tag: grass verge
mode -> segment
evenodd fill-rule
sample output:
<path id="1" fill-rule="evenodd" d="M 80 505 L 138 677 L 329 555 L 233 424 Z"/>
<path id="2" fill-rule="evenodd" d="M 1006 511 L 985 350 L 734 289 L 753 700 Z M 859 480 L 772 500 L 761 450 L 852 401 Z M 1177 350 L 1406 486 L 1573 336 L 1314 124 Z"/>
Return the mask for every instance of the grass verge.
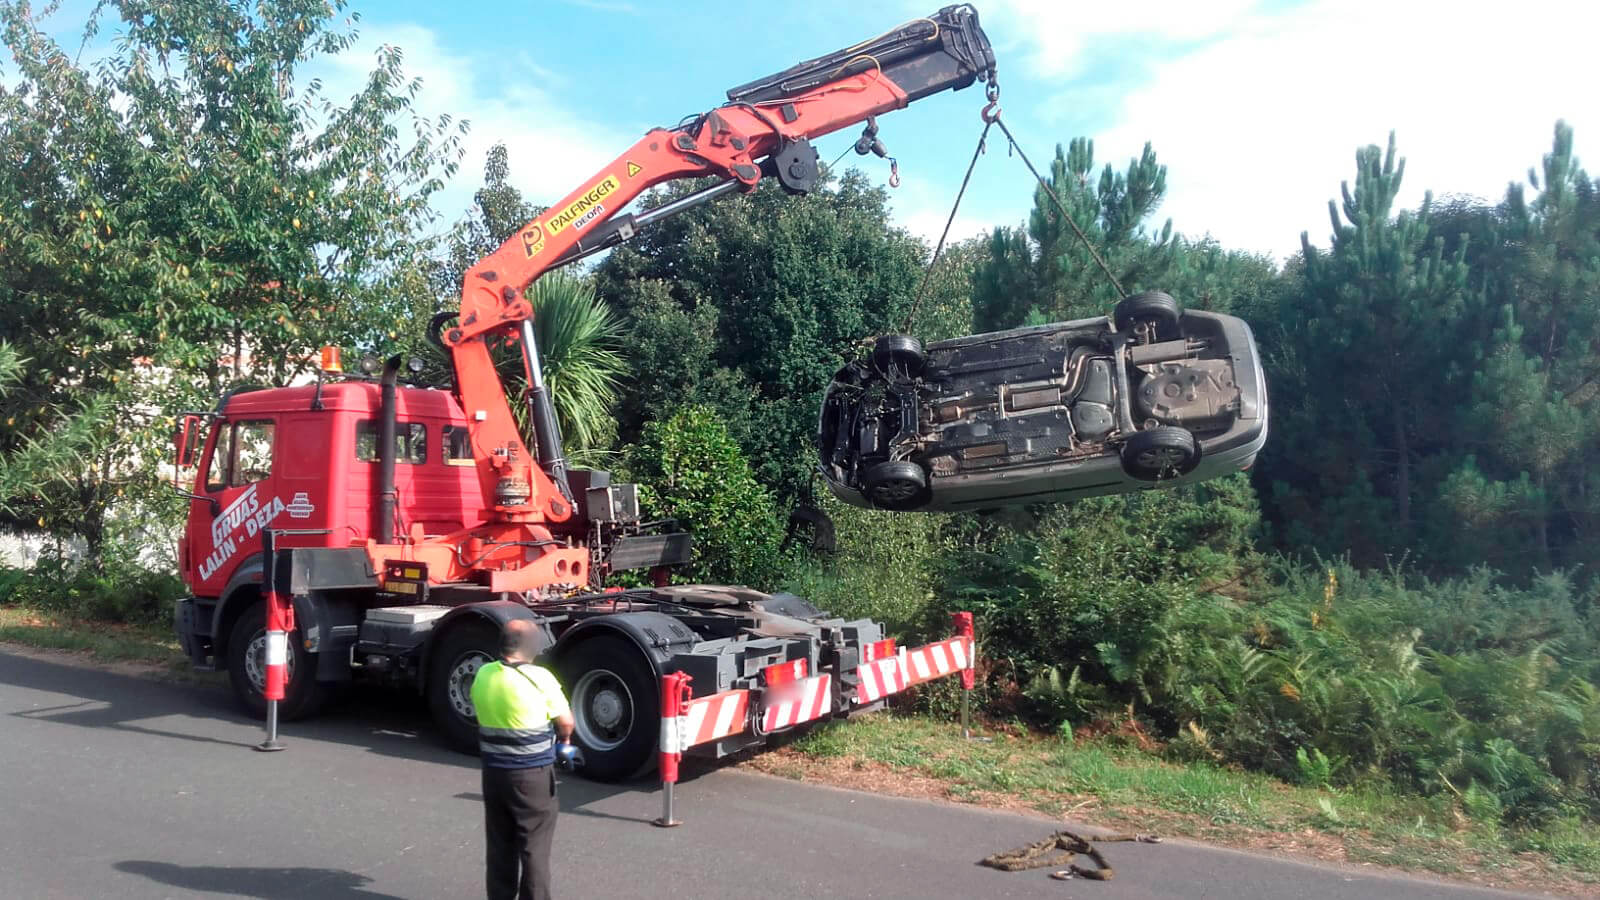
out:
<path id="1" fill-rule="evenodd" d="M 169 626 L 117 624 L 80 620 L 54 614 L 13 607 L 0 607 L 0 642 L 9 642 L 35 648 L 85 653 L 100 661 L 135 663 L 151 666 L 163 672 L 177 675 L 188 672 L 188 660 L 181 650 Z"/>
<path id="2" fill-rule="evenodd" d="M 887 713 L 819 729 L 774 752 L 755 756 L 743 765 L 770 774 L 874 791 L 1020 810 L 1120 829 L 1190 837 L 1241 848 L 1310 855 L 1322 860 L 1424 871 L 1475 884 L 1592 897 L 1600 880 L 1600 834 L 1576 821 L 1555 823 L 1539 831 L 1512 832 L 1464 818 L 1447 798 L 1423 798 L 1370 789 L 1332 789 L 1290 786 L 1267 776 L 1201 763 L 1176 764 L 1110 739 L 1091 741 L 1033 735 L 1021 729 L 991 728 L 980 732 L 985 741 L 964 741 L 958 726 L 920 716 Z M 978 856 L 1009 848 L 993 847 Z"/>

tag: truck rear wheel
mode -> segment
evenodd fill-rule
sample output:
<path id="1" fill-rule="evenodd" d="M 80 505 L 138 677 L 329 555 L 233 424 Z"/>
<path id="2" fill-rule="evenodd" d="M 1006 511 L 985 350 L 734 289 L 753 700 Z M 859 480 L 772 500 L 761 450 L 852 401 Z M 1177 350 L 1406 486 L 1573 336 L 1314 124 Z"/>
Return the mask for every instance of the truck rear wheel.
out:
<path id="1" fill-rule="evenodd" d="M 240 707 L 254 718 L 265 719 L 266 702 L 263 696 L 265 678 L 266 604 L 257 602 L 243 612 L 234 623 L 228 640 L 227 661 L 230 683 Z M 287 662 L 288 683 L 285 688 L 285 698 L 279 703 L 279 718 L 286 721 L 309 717 L 318 712 L 328 698 L 330 687 L 315 680 L 316 660 L 304 647 L 297 632 L 289 634 Z"/>
<path id="2" fill-rule="evenodd" d="M 499 640 L 496 630 L 486 623 L 468 622 L 456 626 L 447 633 L 431 655 L 427 678 L 427 700 L 431 715 L 446 743 L 461 752 L 475 754 L 478 749 L 477 723 L 470 693 L 477 669 L 497 658 Z"/>
<path id="3" fill-rule="evenodd" d="M 581 748 L 587 761 L 580 773 L 597 781 L 614 782 L 645 772 L 656 762 L 659 738 L 660 687 L 652 669 L 635 645 L 617 636 L 603 635 L 583 641 L 559 657 L 555 670 L 568 695 L 575 723 L 574 740 Z"/>

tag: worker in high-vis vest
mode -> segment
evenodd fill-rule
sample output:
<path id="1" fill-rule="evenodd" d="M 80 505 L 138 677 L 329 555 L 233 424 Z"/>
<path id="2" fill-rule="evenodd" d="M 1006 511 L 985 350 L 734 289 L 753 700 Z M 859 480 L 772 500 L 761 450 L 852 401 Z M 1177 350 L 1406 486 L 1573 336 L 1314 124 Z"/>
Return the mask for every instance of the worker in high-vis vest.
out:
<path id="1" fill-rule="evenodd" d="M 557 680 L 548 670 L 531 662 L 537 654 L 539 632 L 531 622 L 513 619 L 501 630 L 501 660 L 485 664 L 476 671 L 470 693 L 478 723 L 486 824 L 486 876 L 488 900 L 547 900 L 551 895 L 550 855 L 558 809 L 554 768 L 559 759 L 567 768 L 582 761 L 570 741 L 575 722 Z"/>

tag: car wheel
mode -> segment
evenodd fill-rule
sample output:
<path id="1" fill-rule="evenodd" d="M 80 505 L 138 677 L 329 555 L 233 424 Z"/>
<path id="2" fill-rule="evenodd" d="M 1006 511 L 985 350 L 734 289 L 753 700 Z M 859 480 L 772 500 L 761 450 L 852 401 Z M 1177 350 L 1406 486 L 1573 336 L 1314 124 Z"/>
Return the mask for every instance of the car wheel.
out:
<path id="1" fill-rule="evenodd" d="M 1201 459 L 1200 446 L 1192 433 L 1180 427 L 1161 426 L 1136 433 L 1129 438 L 1122 448 L 1121 459 L 1124 470 L 1131 476 L 1140 480 L 1155 481 L 1177 477 L 1193 471 Z"/>
<path id="2" fill-rule="evenodd" d="M 1131 295 L 1116 305 L 1113 318 L 1118 332 L 1125 332 L 1142 323 L 1153 324 L 1156 336 L 1161 339 L 1172 339 L 1177 337 L 1181 313 L 1181 309 L 1175 298 L 1164 292 L 1152 291 Z"/>
<path id="3" fill-rule="evenodd" d="M 265 602 L 258 602 L 243 612 L 235 622 L 229 636 L 227 663 L 230 685 L 241 708 L 254 718 L 265 719 L 266 701 L 263 696 L 265 680 L 266 612 Z M 316 660 L 304 647 L 297 630 L 288 635 L 286 666 L 288 681 L 285 687 L 285 696 L 279 705 L 279 718 L 285 721 L 307 718 L 319 711 L 329 697 L 330 688 L 315 680 Z"/>
<path id="4" fill-rule="evenodd" d="M 892 379 L 898 374 L 910 378 L 921 373 L 926 362 L 921 343 L 917 338 L 907 335 L 885 335 L 876 340 L 872 354 L 873 365 L 879 372 Z"/>
<path id="5" fill-rule="evenodd" d="M 477 723 L 470 693 L 477 670 L 497 657 L 499 641 L 497 630 L 485 622 L 468 622 L 453 626 L 430 655 L 427 688 L 427 700 L 432 718 L 447 744 L 463 753 L 476 753 L 478 749 Z"/>
<path id="6" fill-rule="evenodd" d="M 926 473 L 919 464 L 904 461 L 878 463 L 868 468 L 863 477 L 865 493 L 874 506 L 884 509 L 902 511 L 916 509 L 926 504 L 931 497 Z"/>
<path id="7" fill-rule="evenodd" d="M 621 638 L 603 634 L 583 641 L 558 657 L 556 672 L 567 693 L 574 720 L 574 741 L 581 749 L 586 760 L 580 774 L 598 781 L 615 782 L 642 773 L 657 761 L 659 738 L 660 683 L 637 647 Z"/>

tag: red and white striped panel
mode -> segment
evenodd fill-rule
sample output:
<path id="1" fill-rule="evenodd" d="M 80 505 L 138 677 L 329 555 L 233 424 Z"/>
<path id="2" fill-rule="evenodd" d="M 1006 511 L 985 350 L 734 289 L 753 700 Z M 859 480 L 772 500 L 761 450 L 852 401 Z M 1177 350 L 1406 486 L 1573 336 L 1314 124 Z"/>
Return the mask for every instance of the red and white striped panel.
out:
<path id="1" fill-rule="evenodd" d="M 972 640 L 967 637 L 954 637 L 912 650 L 902 648 L 896 656 L 863 664 L 856 668 L 859 680 L 856 697 L 858 704 L 867 704 L 917 684 L 972 668 L 975 663 Z"/>
<path id="2" fill-rule="evenodd" d="M 861 704 L 871 703 L 888 695 L 904 689 L 907 685 L 899 656 L 891 656 L 858 666 L 857 702 Z"/>
<path id="3" fill-rule="evenodd" d="M 762 732 L 769 733 L 823 717 L 832 711 L 831 674 L 823 674 L 781 686 L 768 692 L 762 715 Z"/>
<path id="4" fill-rule="evenodd" d="M 905 652 L 903 662 L 907 687 L 948 675 L 973 666 L 973 658 L 971 640 L 965 637 L 954 637 Z"/>
<path id="5" fill-rule="evenodd" d="M 692 699 L 685 705 L 679 728 L 682 749 L 709 742 L 746 730 L 749 705 L 749 690 L 740 689 Z"/>

